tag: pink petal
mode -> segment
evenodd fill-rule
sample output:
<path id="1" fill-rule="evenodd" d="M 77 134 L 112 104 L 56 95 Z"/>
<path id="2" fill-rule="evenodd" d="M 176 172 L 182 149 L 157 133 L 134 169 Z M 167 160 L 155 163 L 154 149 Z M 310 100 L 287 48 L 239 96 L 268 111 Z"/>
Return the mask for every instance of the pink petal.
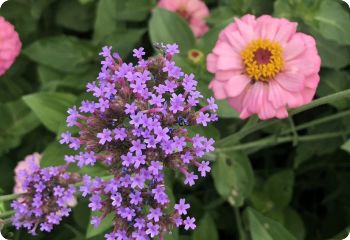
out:
<path id="1" fill-rule="evenodd" d="M 226 92 L 229 97 L 235 97 L 241 94 L 242 92 L 245 88 L 250 82 L 250 79 L 245 75 L 235 75 L 230 78 L 228 82 L 226 82 L 225 86 L 225 90 Z"/>
<path id="2" fill-rule="evenodd" d="M 305 48 L 304 42 L 301 36 L 297 34 L 295 34 L 292 38 L 286 45 L 283 49 L 283 54 L 285 61 L 291 60 L 297 57 L 304 52 Z"/>
<path id="3" fill-rule="evenodd" d="M 284 94 L 285 90 L 281 88 L 280 84 L 273 80 L 272 79 L 269 83 L 268 100 L 272 103 L 275 108 L 279 108 L 286 105 L 286 101 L 285 96 Z"/>
<path id="4" fill-rule="evenodd" d="M 303 75 L 299 73 L 286 72 L 282 72 L 275 76 L 277 82 L 285 89 L 288 91 L 293 92 L 297 92 L 301 91 L 304 87 L 304 83 L 305 79 L 304 75 Z"/>
<path id="5" fill-rule="evenodd" d="M 235 70 L 239 70 L 243 69 L 244 66 L 242 61 L 240 57 L 230 56 L 224 55 L 220 55 L 218 59 L 217 66 L 219 70 L 229 70 L 233 69 Z"/>
<path id="6" fill-rule="evenodd" d="M 214 79 L 214 80 L 211 81 L 209 85 L 209 89 L 212 89 L 214 93 L 214 97 L 217 99 L 226 99 L 227 97 L 227 95 L 225 89 L 225 83 L 223 83 Z"/>
<path id="7" fill-rule="evenodd" d="M 279 26 L 280 26 L 278 31 L 277 32 L 275 37 L 274 40 L 281 43 L 285 43 L 288 42 L 291 37 L 296 33 L 297 27 L 297 23 L 288 21 L 289 20 L 283 19 L 278 20 L 280 21 Z"/>
<path id="8" fill-rule="evenodd" d="M 209 72 L 214 73 L 217 71 L 217 56 L 215 54 L 211 53 L 207 56 L 207 69 Z"/>
<path id="9" fill-rule="evenodd" d="M 256 35 L 254 30 L 253 27 L 245 22 L 238 18 L 235 18 L 235 22 L 239 31 L 246 42 L 249 42 L 255 39 L 256 39 Z"/>

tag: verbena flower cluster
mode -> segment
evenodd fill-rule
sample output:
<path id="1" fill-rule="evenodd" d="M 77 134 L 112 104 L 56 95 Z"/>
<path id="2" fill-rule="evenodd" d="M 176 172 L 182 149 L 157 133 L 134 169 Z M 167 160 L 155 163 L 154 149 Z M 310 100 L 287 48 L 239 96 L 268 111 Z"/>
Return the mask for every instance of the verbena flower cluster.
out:
<path id="1" fill-rule="evenodd" d="M 75 173 L 68 173 L 66 166 L 50 167 L 41 169 L 35 161 L 32 161 L 31 164 L 27 170 L 22 170 L 18 172 L 18 177 L 24 179 L 21 190 L 24 194 L 18 199 L 12 202 L 11 207 L 15 210 L 15 214 L 12 219 L 13 225 L 18 229 L 21 227 L 28 229 L 31 234 L 35 235 L 38 230 L 42 231 L 49 232 L 53 229 L 53 226 L 59 224 L 63 217 L 68 216 L 71 210 L 70 206 L 75 200 L 74 194 L 76 190 L 73 185 L 81 180 L 79 174 Z"/>
<path id="2" fill-rule="evenodd" d="M 107 165 L 113 178 L 109 180 L 85 176 L 81 188 L 82 195 L 90 199 L 89 206 L 97 215 L 90 220 L 95 227 L 109 214 L 114 214 L 113 230 L 104 236 L 107 240 L 122 239 L 149 239 L 157 236 L 162 237 L 165 232 L 171 232 L 172 228 L 182 226 L 187 230 L 196 228 L 195 219 L 186 214 L 190 206 L 183 198 L 173 207 L 166 192 L 164 173 L 165 168 L 173 169 L 183 174 L 185 184 L 192 186 L 200 175 L 204 177 L 210 170 L 209 161 L 198 161 L 206 153 L 213 151 L 214 140 L 198 135 L 190 136 L 186 126 L 204 125 L 217 120 L 216 112 L 217 108 L 213 98 L 207 99 L 207 106 L 195 109 L 203 95 L 196 89 L 197 83 L 193 74 L 185 75 L 173 60 L 173 56 L 179 52 L 177 44 L 158 44 L 161 54 L 144 60 L 145 53 L 143 48 L 135 49 L 132 54 L 137 60 L 137 64 L 125 63 L 117 53 L 111 53 L 111 47 L 104 47 L 101 54 L 104 58 L 97 82 L 87 83 L 87 91 L 98 99 L 94 101 L 83 100 L 80 107 L 75 106 L 68 110 L 67 125 L 79 127 L 78 137 L 69 132 L 62 133 L 61 144 L 68 144 L 71 149 L 79 150 L 79 154 L 65 156 L 66 163 L 75 163 L 80 167 L 88 165 L 94 166 L 97 161 Z"/>

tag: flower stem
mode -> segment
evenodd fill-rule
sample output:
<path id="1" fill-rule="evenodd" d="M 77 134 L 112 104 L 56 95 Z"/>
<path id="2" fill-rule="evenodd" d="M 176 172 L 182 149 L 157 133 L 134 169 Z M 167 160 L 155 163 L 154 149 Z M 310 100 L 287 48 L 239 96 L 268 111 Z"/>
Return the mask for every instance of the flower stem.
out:
<path id="1" fill-rule="evenodd" d="M 12 210 L 11 211 L 7 211 L 2 213 L 0 213 L 0 218 L 3 218 L 11 216 L 16 212 Z"/>
<path id="2" fill-rule="evenodd" d="M 236 221 L 238 233 L 239 233 L 239 238 L 240 240 L 244 240 L 246 239 L 246 235 L 243 228 L 242 221 L 239 210 L 239 208 L 235 207 L 234 208 L 234 213 Z"/>
<path id="3" fill-rule="evenodd" d="M 240 150 L 244 150 L 257 147 L 262 147 L 267 146 L 276 145 L 284 143 L 291 142 L 294 140 L 294 136 L 287 136 L 281 137 L 275 136 L 271 136 L 263 139 L 247 143 L 225 148 L 217 148 L 216 151 L 222 153 Z M 334 138 L 343 136 L 347 134 L 347 132 L 341 131 L 340 132 L 336 132 L 317 134 L 303 136 L 299 136 L 298 139 L 299 142 L 310 141 L 324 140 L 325 139 Z"/>
<path id="4" fill-rule="evenodd" d="M 296 129 L 295 124 L 291 115 L 290 117 L 289 115 L 288 119 L 290 124 L 290 128 L 292 132 L 294 138 L 293 139 L 293 146 L 296 146 L 298 143 L 298 139 L 299 141 L 298 137 L 299 137 L 297 132 Z"/>
<path id="5" fill-rule="evenodd" d="M 25 193 L 20 193 L 16 194 L 12 194 L 0 196 L 0 202 L 12 200 L 16 199 L 24 194 Z"/>
<path id="6" fill-rule="evenodd" d="M 314 126 L 329 122 L 330 121 L 345 117 L 349 115 L 350 115 L 350 110 L 345 110 L 347 111 L 340 112 L 332 115 L 317 119 L 314 120 L 303 124 L 301 124 L 295 127 L 296 132 L 297 131 L 301 130 Z M 286 134 L 292 132 L 292 129 L 287 129 L 283 131 L 282 130 L 282 134 Z"/>
<path id="7" fill-rule="evenodd" d="M 217 140 L 216 146 L 220 147 L 224 147 L 230 144 L 234 141 L 239 140 L 252 133 L 262 129 L 278 122 L 280 121 L 277 119 L 273 119 L 275 120 L 262 121 L 250 127 L 245 128 L 240 131 L 236 133 L 226 137 L 218 141 Z M 350 96 L 350 89 L 339 92 L 315 100 L 308 104 L 296 109 L 292 110 L 289 112 L 289 116 L 292 116 L 307 110 L 326 104 L 333 102 L 337 100 L 345 97 Z"/>

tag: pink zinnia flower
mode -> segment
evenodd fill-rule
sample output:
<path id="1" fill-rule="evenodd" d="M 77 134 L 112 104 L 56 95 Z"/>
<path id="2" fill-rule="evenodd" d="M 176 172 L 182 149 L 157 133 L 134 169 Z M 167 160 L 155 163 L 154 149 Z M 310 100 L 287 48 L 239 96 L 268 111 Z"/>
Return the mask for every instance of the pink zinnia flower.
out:
<path id="1" fill-rule="evenodd" d="M 228 26 L 220 33 L 219 38 L 212 52 L 207 56 L 207 65 L 208 71 L 216 74 L 209 86 L 214 92 L 216 99 L 227 99 L 231 106 L 239 112 L 242 120 L 256 113 L 260 119 L 279 118 L 284 118 L 288 116 L 287 109 L 299 107 L 310 102 L 314 96 L 319 80 L 319 73 L 321 61 L 317 51 L 314 38 L 303 33 L 296 32 L 297 24 L 284 19 L 277 19 L 267 15 L 256 18 L 251 15 L 246 15 Z"/>
<path id="2" fill-rule="evenodd" d="M 159 7 L 170 11 L 175 12 L 186 20 L 189 24 L 193 32 L 196 37 L 200 37 L 201 36 L 208 31 L 208 27 L 204 19 L 210 14 L 208 8 L 203 1 L 199 0 L 160 0 L 158 4 Z"/>
<path id="3" fill-rule="evenodd" d="M 26 156 L 25 159 L 19 162 L 18 163 L 14 171 L 15 171 L 15 182 L 14 193 L 19 193 L 23 192 L 23 188 L 22 187 L 26 177 L 27 177 L 27 174 L 30 174 L 34 172 L 39 168 L 39 164 L 42 156 L 38 153 L 33 153 L 33 154 Z"/>
<path id="4" fill-rule="evenodd" d="M 0 16 L 0 76 L 2 76 L 10 67 L 13 63 L 16 57 L 19 55 L 21 47 L 21 42 L 19 38 L 18 34 L 15 30 L 13 25 L 5 20 L 4 18 Z"/>

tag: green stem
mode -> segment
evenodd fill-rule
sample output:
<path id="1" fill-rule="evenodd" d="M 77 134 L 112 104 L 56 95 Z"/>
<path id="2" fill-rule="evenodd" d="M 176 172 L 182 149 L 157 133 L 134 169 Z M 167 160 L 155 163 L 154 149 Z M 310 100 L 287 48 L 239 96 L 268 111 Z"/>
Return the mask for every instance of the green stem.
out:
<path id="1" fill-rule="evenodd" d="M 11 200 L 16 199 L 24 194 L 25 193 L 19 193 L 17 194 L 12 194 L 0 196 L 0 202 L 7 201 Z"/>
<path id="2" fill-rule="evenodd" d="M 267 137 L 263 139 L 247 143 L 225 148 L 217 148 L 216 151 L 222 153 L 240 150 L 244 150 L 252 148 L 268 146 L 281 144 L 284 143 L 291 142 L 294 140 L 294 136 L 287 136 L 283 137 L 271 136 L 272 137 Z M 339 132 L 326 133 L 310 135 L 303 136 L 299 136 L 298 139 L 300 142 L 307 141 L 314 141 L 326 139 L 339 137 L 343 136 L 348 133 L 346 132 L 343 131 Z"/>
<path id="3" fill-rule="evenodd" d="M 336 119 L 345 117 L 349 115 L 350 115 L 350 110 L 348 110 L 346 111 L 340 112 L 332 115 L 321 118 L 296 126 L 295 129 L 297 131 L 301 130 L 318 125 L 329 122 Z M 286 134 L 292 132 L 292 129 L 289 129 L 282 131 L 282 134 Z"/>
<path id="4" fill-rule="evenodd" d="M 292 116 L 289 116 L 288 119 L 291 127 L 290 128 L 292 132 L 293 136 L 293 146 L 296 146 L 298 143 L 298 134 L 296 130 L 296 129 Z"/>
<path id="5" fill-rule="evenodd" d="M 11 216 L 16 212 L 12 210 L 11 211 L 7 211 L 2 213 L 0 213 L 0 218 L 3 218 Z"/>
<path id="6" fill-rule="evenodd" d="M 245 240 L 246 239 L 246 235 L 243 228 L 242 221 L 239 210 L 239 208 L 235 207 L 234 208 L 234 213 L 236 221 L 238 231 L 239 235 L 239 239 L 241 240 Z"/>
<path id="7" fill-rule="evenodd" d="M 262 129 L 278 122 L 280 121 L 277 119 L 273 119 L 275 120 L 262 121 L 251 127 L 245 128 L 237 133 L 231 135 L 218 141 L 217 140 L 216 146 L 220 147 L 224 147 L 228 145 L 234 141 L 239 140 L 250 134 L 254 132 Z M 308 104 L 296 109 L 292 110 L 289 112 L 289 116 L 292 116 L 307 110 L 326 104 L 333 102 L 337 100 L 345 97 L 350 96 L 350 89 L 339 92 L 315 100 Z"/>

